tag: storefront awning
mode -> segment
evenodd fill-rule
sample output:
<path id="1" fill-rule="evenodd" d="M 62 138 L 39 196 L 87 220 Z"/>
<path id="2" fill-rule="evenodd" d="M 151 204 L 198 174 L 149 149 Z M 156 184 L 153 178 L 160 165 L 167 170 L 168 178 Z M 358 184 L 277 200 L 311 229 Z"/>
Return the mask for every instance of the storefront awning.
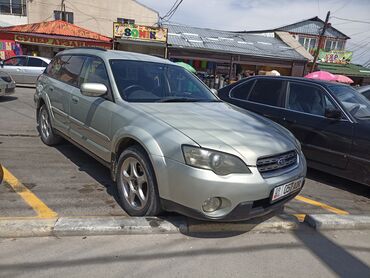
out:
<path id="1" fill-rule="evenodd" d="M 112 39 L 98 33 L 88 30 L 67 22 L 59 20 L 51 21 L 38 23 L 5 27 L 0 27 L 0 34 L 14 34 L 14 40 L 23 43 L 65 47 L 88 46 L 98 46 L 107 48 L 111 48 L 112 44 Z"/>
<path id="2" fill-rule="evenodd" d="M 348 76 L 361 77 L 370 77 L 370 69 L 364 67 L 360 65 L 352 64 L 339 64 L 325 63 L 321 63 L 316 66 L 321 70 L 326 71 L 327 71 L 333 74 L 339 74 Z"/>

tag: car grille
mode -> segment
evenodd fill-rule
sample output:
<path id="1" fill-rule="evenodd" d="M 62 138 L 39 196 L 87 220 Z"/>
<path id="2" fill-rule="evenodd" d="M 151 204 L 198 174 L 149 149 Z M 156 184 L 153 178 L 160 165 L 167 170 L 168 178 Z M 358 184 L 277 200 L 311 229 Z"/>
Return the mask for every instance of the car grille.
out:
<path id="1" fill-rule="evenodd" d="M 288 152 L 272 156 L 259 158 L 257 161 L 257 167 L 260 173 L 263 174 L 273 173 L 275 171 L 293 168 L 294 167 L 298 164 L 298 160 L 297 153 L 294 151 L 290 151 Z"/>

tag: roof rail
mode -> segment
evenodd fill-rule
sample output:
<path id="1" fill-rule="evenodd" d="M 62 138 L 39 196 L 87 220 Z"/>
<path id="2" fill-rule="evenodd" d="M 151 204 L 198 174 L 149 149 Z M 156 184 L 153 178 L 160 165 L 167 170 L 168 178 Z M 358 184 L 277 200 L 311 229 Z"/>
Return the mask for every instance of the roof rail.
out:
<path id="1" fill-rule="evenodd" d="M 91 47 L 85 46 L 87 47 L 75 47 L 66 49 L 66 50 L 75 49 L 89 49 L 94 50 L 107 51 L 107 49 L 100 47 Z"/>

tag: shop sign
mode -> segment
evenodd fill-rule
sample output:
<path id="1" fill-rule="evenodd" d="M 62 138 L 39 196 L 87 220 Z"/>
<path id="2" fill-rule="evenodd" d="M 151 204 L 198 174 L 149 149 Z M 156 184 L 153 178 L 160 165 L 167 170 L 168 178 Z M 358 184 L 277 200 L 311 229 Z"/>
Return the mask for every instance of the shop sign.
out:
<path id="1" fill-rule="evenodd" d="M 115 22 L 113 26 L 113 34 L 114 38 L 128 39 L 135 40 L 145 41 L 164 42 L 164 44 L 167 40 L 167 28 L 153 27 L 145 26 L 133 24 L 124 24 Z"/>
<path id="2" fill-rule="evenodd" d="M 327 63 L 344 64 L 346 64 L 350 62 L 352 58 L 353 52 L 347 51 L 331 51 L 327 52 L 323 51 L 320 51 L 319 54 L 319 61 Z"/>
<path id="3" fill-rule="evenodd" d="M 69 48 L 70 47 L 80 47 L 97 46 L 106 48 L 110 49 L 110 45 L 109 44 L 99 43 L 100 42 L 81 41 L 65 39 L 55 38 L 39 37 L 27 35 L 15 35 L 15 41 L 22 43 L 47 45 L 52 46 Z"/>

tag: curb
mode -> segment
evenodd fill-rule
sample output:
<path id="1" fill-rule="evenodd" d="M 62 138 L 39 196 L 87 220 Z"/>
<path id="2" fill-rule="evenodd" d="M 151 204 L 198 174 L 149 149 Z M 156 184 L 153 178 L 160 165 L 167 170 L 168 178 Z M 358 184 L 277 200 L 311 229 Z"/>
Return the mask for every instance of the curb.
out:
<path id="1" fill-rule="evenodd" d="M 278 232 L 296 230 L 303 226 L 294 216 L 282 214 L 271 218 L 268 216 L 244 222 L 233 222 L 229 223 L 207 222 L 199 221 L 180 216 L 164 218 L 150 217 L 101 216 L 93 217 L 64 217 L 48 219 L 34 218 L 16 218 L 0 219 L 0 238 L 34 237 L 53 236 L 59 237 L 66 236 L 116 235 L 145 234 L 170 234 L 181 233 L 187 235 L 207 233 L 211 234 L 224 233 L 241 233 L 250 231 L 263 233 Z M 365 229 L 370 229 L 370 216 L 356 215 L 349 215 L 318 214 L 314 215 L 306 215 L 304 223 L 316 230 Z"/>
<path id="2" fill-rule="evenodd" d="M 338 230 L 343 230 L 366 229 L 370 229 L 370 216 L 364 215 L 344 215 L 322 214 L 310 214 L 312 215 L 307 215 L 304 221 L 306 223 L 310 226 L 316 230 L 329 230 L 333 229 Z"/>
<path id="3" fill-rule="evenodd" d="M 264 221 L 264 219 L 253 220 L 246 222 L 225 223 L 205 222 L 189 219 L 183 216 L 171 217 L 163 219 L 155 217 L 133 217 L 117 216 L 113 217 L 109 216 L 89 217 L 63 217 L 51 219 L 27 218 L 0 219 L 0 238 L 31 237 L 56 236 L 56 237 L 69 236 L 110 235 L 151 234 L 169 234 L 180 233 L 185 234 L 208 233 L 238 233 L 251 231 L 264 232 L 272 232 L 298 229 L 299 223 L 296 218 L 286 215 L 280 215 Z"/>

